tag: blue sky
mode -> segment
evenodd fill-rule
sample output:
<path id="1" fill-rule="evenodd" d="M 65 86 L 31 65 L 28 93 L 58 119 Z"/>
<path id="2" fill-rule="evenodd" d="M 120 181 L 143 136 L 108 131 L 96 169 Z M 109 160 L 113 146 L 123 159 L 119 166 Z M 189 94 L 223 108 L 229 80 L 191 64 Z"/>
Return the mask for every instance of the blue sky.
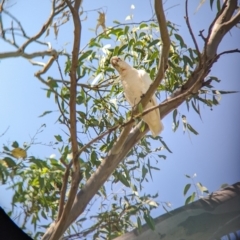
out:
<path id="1" fill-rule="evenodd" d="M 188 134 L 183 132 L 181 126 L 176 133 L 172 133 L 172 113 L 163 119 L 164 129 L 162 137 L 174 153 L 162 152 L 168 156 L 166 160 L 160 159 L 157 166 L 162 170 L 155 173 L 152 179 L 145 186 L 146 192 L 159 193 L 159 201 L 166 201 L 171 202 L 173 209 L 184 204 L 183 188 L 190 181 L 184 175 L 190 175 L 197 174 L 196 181 L 200 182 L 208 188 L 210 192 L 218 190 L 223 183 L 232 184 L 240 180 L 240 153 L 239 149 L 240 135 L 240 116 L 239 111 L 240 93 L 228 95 L 223 95 L 219 106 L 214 107 L 212 111 L 207 107 L 201 106 L 202 121 L 191 109 L 189 113 L 184 103 L 178 110 L 181 114 L 186 115 L 190 124 L 199 132 L 199 136 L 191 135 L 190 139 Z M 32 66 L 26 59 L 16 58 L 0 60 L 0 86 L 1 91 L 0 98 L 1 120 L 0 134 L 10 127 L 6 134 L 0 138 L 1 147 L 4 143 L 11 146 L 11 142 L 16 140 L 21 144 L 28 142 L 42 124 L 46 123 L 47 127 L 38 137 L 39 142 L 47 143 L 54 140 L 53 136 L 62 131 L 62 127 L 56 124 L 56 113 L 42 118 L 37 117 L 47 110 L 58 110 L 53 100 L 46 99 L 46 93 L 41 89 L 45 87 L 33 76 L 39 67 Z M 84 9 L 89 10 L 107 6 L 106 21 L 106 27 L 113 26 L 112 20 L 124 22 L 127 15 L 134 13 L 134 22 L 151 19 L 151 9 L 148 1 L 106 0 L 92 1 L 84 1 Z M 7 9 L 19 19 L 29 35 L 35 34 L 45 21 L 50 11 L 50 1 L 25 0 L 27 1 L 17 1 L 15 5 Z M 222 83 L 213 85 L 220 90 L 240 90 L 240 84 L 239 79 L 240 71 L 237 65 L 240 61 L 240 54 L 223 55 L 214 66 L 210 75 L 218 76 Z M 205 29 L 206 34 L 215 12 L 211 12 L 207 1 L 199 11 L 195 13 L 197 6 L 197 1 L 190 1 L 189 11 L 190 21 L 200 47 L 202 47 L 202 40 L 197 36 L 200 30 Z M 184 20 L 184 1 L 166 1 L 165 6 L 167 19 L 177 24 L 180 30 L 179 34 L 183 36 L 185 41 L 189 46 L 193 45 Z M 70 51 L 72 40 L 72 26 L 66 25 L 61 29 L 57 41 L 52 35 L 45 40 L 51 42 L 52 46 L 58 49 L 66 48 Z M 95 28 L 98 16 L 97 12 L 89 12 L 86 21 L 82 21 L 83 29 L 81 46 L 84 47 L 88 40 L 94 36 L 94 32 L 90 30 Z M 218 51 L 240 48 L 240 29 L 234 28 L 223 40 Z M 34 145 L 28 154 L 43 157 L 47 157 L 54 153 L 58 154 L 52 148 L 40 145 Z M 0 199 L 0 206 L 10 210 L 10 193 L 6 194 L 5 185 L 0 190 L 0 195 L 5 197 Z M 11 50 L 10 46 L 1 42 L 0 52 Z M 55 64 L 49 74 L 55 74 L 58 68 Z M 157 216 L 164 212 L 160 209 L 153 214 Z M 131 3 L 135 6 L 135 10 L 130 9 Z M 36 50 L 34 46 L 27 51 Z M 161 97 L 164 99 L 164 92 Z"/>

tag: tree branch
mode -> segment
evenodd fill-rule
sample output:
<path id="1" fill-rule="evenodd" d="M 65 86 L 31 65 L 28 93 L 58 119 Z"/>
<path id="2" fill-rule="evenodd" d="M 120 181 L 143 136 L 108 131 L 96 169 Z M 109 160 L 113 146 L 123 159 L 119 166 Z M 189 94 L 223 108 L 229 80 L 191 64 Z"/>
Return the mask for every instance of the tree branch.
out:
<path id="1" fill-rule="evenodd" d="M 68 0 L 65 0 L 70 10 L 73 17 L 74 27 L 74 40 L 72 52 L 72 63 L 70 71 L 70 100 L 69 104 L 70 108 L 70 134 L 71 138 L 70 139 L 72 147 L 72 152 L 73 158 L 72 160 L 73 164 L 73 168 L 71 186 L 68 198 L 59 220 L 54 228 L 54 231 L 49 240 L 58 240 L 62 235 L 65 231 L 67 229 L 63 227 L 67 224 L 65 224 L 68 219 L 70 210 L 72 207 L 73 202 L 77 192 L 81 178 L 80 166 L 78 158 L 78 148 L 77 137 L 76 114 L 76 106 L 77 84 L 77 73 L 76 75 L 78 64 L 78 54 L 80 46 L 81 32 L 81 23 L 80 18 L 78 12 L 80 7 L 82 3 L 82 0 L 76 0 L 74 3 L 74 8 Z"/>
<path id="2" fill-rule="evenodd" d="M 196 39 L 194 35 L 189 21 L 188 8 L 188 0 L 186 0 L 185 3 L 185 8 L 186 16 L 185 18 L 188 29 L 194 43 L 194 45 L 197 51 L 198 59 L 200 61 L 199 64 L 201 64 L 201 58 L 200 53 Z"/>
<path id="3" fill-rule="evenodd" d="M 0 57 L 1 59 L 6 58 L 23 57 L 27 59 L 31 59 L 37 57 L 52 56 L 56 56 L 58 53 L 57 54 L 56 50 L 51 50 L 51 49 L 49 50 L 36 52 L 30 53 L 29 54 L 24 52 L 22 52 L 18 50 L 19 51 L 10 52 L 6 52 L 0 53 Z"/>
<path id="4" fill-rule="evenodd" d="M 61 217 L 63 212 L 65 199 L 67 187 L 68 180 L 70 172 L 70 165 L 69 163 L 66 167 L 63 178 L 62 182 L 62 186 L 60 194 L 59 207 L 57 221 L 59 221 Z M 61 159 L 61 163 L 62 162 L 65 160 Z"/>
<path id="5" fill-rule="evenodd" d="M 217 51 L 217 49 L 222 39 L 229 30 L 235 25 L 238 20 L 239 22 L 240 15 L 238 11 L 238 14 L 232 19 L 234 20 L 229 21 L 237 7 L 237 0 L 226 0 L 223 5 L 222 9 L 214 20 L 213 24 L 209 27 L 209 31 L 207 39 L 207 45 L 205 46 L 206 50 L 206 58 L 209 59 L 213 58 Z"/>

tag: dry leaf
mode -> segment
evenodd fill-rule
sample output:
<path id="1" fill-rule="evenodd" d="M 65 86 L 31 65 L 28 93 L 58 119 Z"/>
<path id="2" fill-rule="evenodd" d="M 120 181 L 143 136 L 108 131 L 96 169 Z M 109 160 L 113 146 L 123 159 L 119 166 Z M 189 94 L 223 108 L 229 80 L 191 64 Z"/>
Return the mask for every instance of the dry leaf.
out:
<path id="1" fill-rule="evenodd" d="M 14 148 L 11 152 L 13 156 L 14 157 L 18 159 L 23 158 L 24 160 L 27 156 L 27 154 L 25 150 L 21 148 Z"/>
<path id="2" fill-rule="evenodd" d="M 106 30 L 105 19 L 105 13 L 99 12 L 97 13 L 99 13 L 99 17 L 97 21 L 98 21 L 97 24 L 95 32 L 97 36 L 97 30 L 100 25 L 103 29 L 104 32 Z"/>
<path id="3" fill-rule="evenodd" d="M 57 39 L 59 29 L 58 29 L 56 21 L 53 26 L 55 37 Z"/>

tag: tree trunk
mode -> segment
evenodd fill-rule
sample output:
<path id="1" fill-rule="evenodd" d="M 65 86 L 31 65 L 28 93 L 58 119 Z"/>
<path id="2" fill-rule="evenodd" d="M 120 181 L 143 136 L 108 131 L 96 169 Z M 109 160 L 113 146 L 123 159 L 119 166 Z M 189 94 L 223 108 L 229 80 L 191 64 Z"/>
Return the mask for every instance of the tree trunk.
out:
<path id="1" fill-rule="evenodd" d="M 219 239 L 223 236 L 231 233 L 240 230 L 240 182 L 211 194 L 207 197 L 199 200 L 188 205 L 179 208 L 154 219 L 155 223 L 155 231 L 151 230 L 147 224 L 143 225 L 141 233 L 136 229 L 117 238 L 114 240 L 155 240 L 159 239 L 166 240 L 210 240 Z"/>

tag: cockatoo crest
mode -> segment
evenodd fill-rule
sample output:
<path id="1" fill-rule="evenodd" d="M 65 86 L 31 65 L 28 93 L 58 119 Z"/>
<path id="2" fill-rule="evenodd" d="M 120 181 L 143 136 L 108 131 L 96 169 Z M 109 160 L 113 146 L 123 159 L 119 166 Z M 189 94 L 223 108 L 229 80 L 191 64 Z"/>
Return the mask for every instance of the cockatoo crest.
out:
<path id="1" fill-rule="evenodd" d="M 150 86 L 152 82 L 149 75 L 143 70 L 138 70 L 132 67 L 119 57 L 115 56 L 111 58 L 111 63 L 114 68 L 119 72 L 121 80 L 123 86 L 124 94 L 127 100 L 132 107 L 136 105 L 140 101 L 142 96 L 146 93 Z M 161 121 L 159 109 L 154 109 L 154 110 L 143 116 L 143 121 L 148 125 L 151 132 L 154 137 L 160 134 L 163 129 L 163 126 Z M 156 95 L 153 95 L 149 102 L 144 109 L 145 110 L 154 106 L 158 106 L 157 105 Z"/>

